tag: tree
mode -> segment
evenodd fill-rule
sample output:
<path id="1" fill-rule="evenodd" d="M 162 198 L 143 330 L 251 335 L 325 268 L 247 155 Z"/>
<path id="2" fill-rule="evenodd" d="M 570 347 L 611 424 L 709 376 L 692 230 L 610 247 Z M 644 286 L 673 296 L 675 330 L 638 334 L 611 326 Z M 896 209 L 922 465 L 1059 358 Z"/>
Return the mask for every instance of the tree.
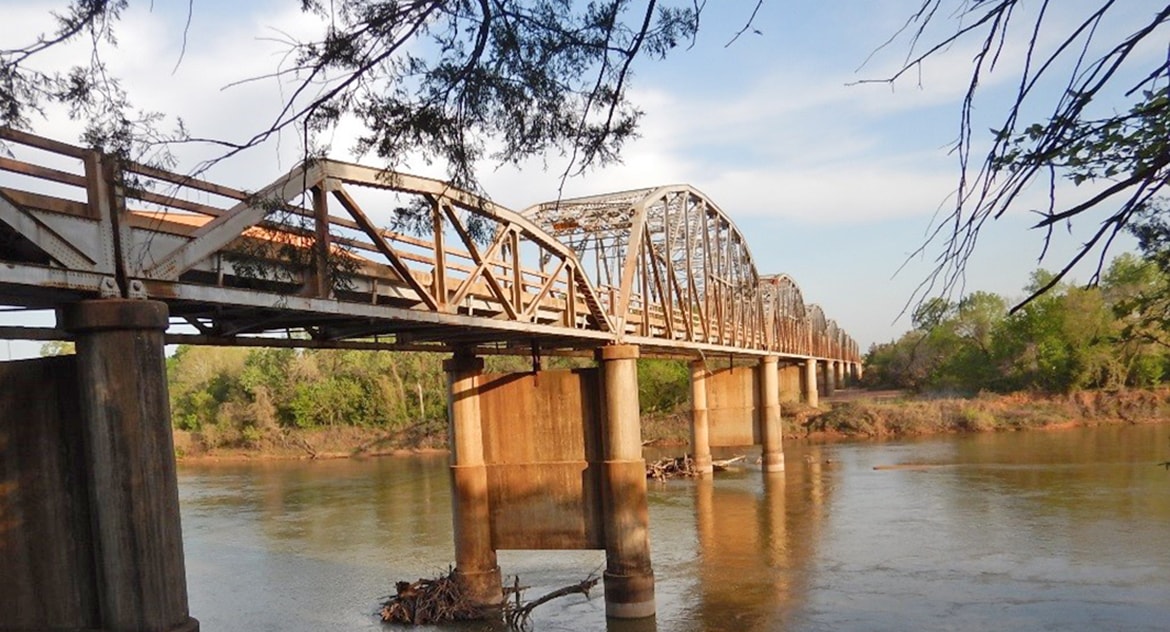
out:
<path id="1" fill-rule="evenodd" d="M 936 289 L 947 293 L 961 286 L 966 263 L 987 220 L 1028 205 L 1023 195 L 1030 186 L 1043 186 L 1048 193 L 1046 205 L 1029 209 L 1041 215 L 1034 227 L 1044 232 L 1045 254 L 1056 227 L 1096 213 L 1097 226 L 1072 257 L 1044 284 L 1035 288 L 1024 302 L 1056 287 L 1083 258 L 1099 251 L 1095 283 L 1102 269 L 1108 247 L 1137 214 L 1155 205 L 1170 179 L 1170 60 L 1164 43 L 1170 39 L 1170 3 L 1126 3 L 1113 0 L 1056 3 L 1044 0 L 1033 5 L 1017 0 L 922 0 L 897 37 L 907 38 L 911 52 L 901 70 L 883 81 L 900 80 L 945 50 L 971 42 L 976 45 L 969 82 L 962 105 L 957 149 L 961 170 L 955 204 L 927 241 L 940 246 L 934 271 L 919 289 L 920 296 L 930 296 Z M 1014 97 L 1000 124 L 985 137 L 974 126 L 983 86 L 1012 53 L 1020 53 L 1014 72 Z M 1062 197 L 1057 186 L 1062 180 L 1082 188 L 1080 196 Z M 1050 84 L 1058 85 L 1053 98 Z M 987 143 L 986 155 L 978 155 Z"/>
<path id="2" fill-rule="evenodd" d="M 1131 349 L 1129 356 L 1130 371 L 1138 382 L 1147 383 L 1159 380 L 1166 370 L 1161 352 L 1170 348 L 1170 226 L 1167 222 L 1166 204 L 1150 204 L 1129 227 L 1138 241 L 1141 258 L 1133 255 L 1123 255 L 1116 258 L 1103 278 L 1103 286 L 1109 294 L 1117 317 L 1121 324 L 1121 335 Z"/>
<path id="3" fill-rule="evenodd" d="M 292 82 L 283 107 L 266 128 L 245 139 L 214 139 L 192 136 L 180 125 L 174 134 L 162 134 L 158 114 L 135 114 L 130 99 L 102 63 L 102 51 L 116 43 L 115 27 L 130 0 L 72 0 L 56 17 L 56 31 L 38 35 L 26 44 L 0 51 L 0 125 L 23 127 L 49 103 L 65 104 L 73 116 L 87 121 L 86 143 L 125 156 L 143 155 L 168 142 L 207 142 L 220 145 L 226 157 L 258 144 L 288 127 L 301 131 L 309 148 L 315 133 L 335 127 L 343 117 L 354 116 L 365 126 L 358 147 L 393 164 L 412 151 L 446 163 L 454 185 L 475 189 L 474 164 L 485 156 L 509 163 L 555 150 L 571 156 L 566 175 L 615 159 L 624 142 L 635 134 L 641 112 L 626 98 L 635 59 L 659 58 L 696 35 L 702 3 L 616 0 L 582 3 L 571 0 L 300 0 L 302 11 L 321 20 L 321 37 L 311 41 L 287 40 L 287 56 L 271 75 Z M 83 37 L 93 41 L 93 55 L 72 68 L 49 72 L 35 69 L 33 62 L 54 46 Z M 499 146 L 489 153 L 488 141 Z"/>
<path id="4" fill-rule="evenodd" d="M 70 341 L 52 341 L 42 344 L 40 351 L 40 356 L 45 357 L 67 355 L 75 353 L 75 344 Z"/>

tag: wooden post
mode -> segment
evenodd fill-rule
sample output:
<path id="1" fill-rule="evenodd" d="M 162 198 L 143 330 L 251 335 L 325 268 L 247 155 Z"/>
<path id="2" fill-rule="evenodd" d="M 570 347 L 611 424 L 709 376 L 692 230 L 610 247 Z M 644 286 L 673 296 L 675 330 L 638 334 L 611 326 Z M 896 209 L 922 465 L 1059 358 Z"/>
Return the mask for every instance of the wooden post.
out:
<path id="1" fill-rule="evenodd" d="M 652 616 L 655 612 L 654 579 L 650 557 L 645 462 L 642 458 L 636 360 L 639 354 L 638 346 L 614 345 L 600 348 L 597 355 L 602 371 L 602 396 L 604 407 L 601 438 L 603 461 L 602 503 L 607 566 L 604 576 L 606 615 L 617 618 L 638 618 Z"/>
<path id="2" fill-rule="evenodd" d="M 484 459 L 478 384 L 484 362 L 464 350 L 460 350 L 443 364 L 448 378 L 448 399 L 450 463 L 453 508 L 452 513 L 456 564 L 455 577 L 471 602 L 480 606 L 498 606 L 503 600 L 501 577 L 491 536 L 487 473 Z"/>
<path id="3" fill-rule="evenodd" d="M 784 458 L 782 444 L 781 410 L 779 401 L 778 356 L 766 356 L 760 360 L 758 365 L 761 408 L 759 418 L 762 449 L 762 470 L 766 473 L 782 472 L 784 468 Z"/>
<path id="4" fill-rule="evenodd" d="M 199 624 L 189 617 L 177 485 L 165 368 L 163 335 L 169 320 L 165 303 L 142 300 L 113 299 L 82 301 L 59 311 L 58 326 L 75 335 L 81 420 L 84 427 L 88 489 L 100 628 L 113 632 L 195 631 Z"/>
<path id="5" fill-rule="evenodd" d="M 691 375 L 692 409 L 691 442 L 695 469 L 703 476 L 707 477 L 713 474 L 712 456 L 710 450 L 708 413 L 706 384 L 707 372 L 704 360 L 695 360 L 690 363 Z"/>
<path id="6" fill-rule="evenodd" d="M 802 387 L 805 402 L 810 406 L 815 408 L 819 406 L 819 401 L 817 385 L 817 362 L 815 358 L 808 358 L 804 364 L 804 371 Z"/>

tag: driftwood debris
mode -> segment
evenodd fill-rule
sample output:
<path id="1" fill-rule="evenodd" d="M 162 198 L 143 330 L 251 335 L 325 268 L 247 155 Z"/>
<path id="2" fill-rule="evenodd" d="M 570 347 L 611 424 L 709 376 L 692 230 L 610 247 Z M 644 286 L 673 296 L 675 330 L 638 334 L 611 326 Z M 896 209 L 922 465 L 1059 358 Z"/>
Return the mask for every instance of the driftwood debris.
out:
<path id="1" fill-rule="evenodd" d="M 402 581 L 396 583 L 396 594 L 391 596 L 383 603 L 380 613 L 383 622 L 412 625 L 424 625 L 483 619 L 493 613 L 499 615 L 501 610 L 479 608 L 470 603 L 464 596 L 455 578 L 453 568 L 445 574 L 433 579 L 420 579 L 413 583 Z M 522 593 L 527 587 L 521 586 L 517 576 L 513 586 L 504 587 L 505 599 L 502 609 L 504 620 L 510 630 L 527 630 L 534 609 L 552 600 L 574 594 L 589 596 L 589 592 L 599 581 L 599 577 L 591 575 L 583 581 L 555 590 L 529 602 L 522 601 Z"/>
<path id="2" fill-rule="evenodd" d="M 660 481 L 676 478 L 691 478 L 697 476 L 698 472 L 690 455 L 686 455 L 678 457 L 664 457 L 652 462 L 648 462 L 646 466 L 646 478 Z"/>
<path id="3" fill-rule="evenodd" d="M 454 577 L 453 569 L 449 569 L 448 573 L 433 579 L 420 579 L 413 583 L 402 581 L 396 582 L 396 594 L 391 596 L 384 602 L 380 614 L 383 622 L 387 622 L 418 625 L 479 619 L 484 617 L 485 612 L 465 599 Z"/>
<path id="4" fill-rule="evenodd" d="M 695 478 L 699 473 L 695 466 L 693 459 L 690 455 L 675 457 L 664 457 L 652 462 L 648 462 L 646 466 L 646 478 L 660 481 L 677 478 Z M 714 471 L 725 471 L 733 464 L 743 461 L 747 458 L 743 454 L 728 459 L 712 460 L 712 467 Z"/>

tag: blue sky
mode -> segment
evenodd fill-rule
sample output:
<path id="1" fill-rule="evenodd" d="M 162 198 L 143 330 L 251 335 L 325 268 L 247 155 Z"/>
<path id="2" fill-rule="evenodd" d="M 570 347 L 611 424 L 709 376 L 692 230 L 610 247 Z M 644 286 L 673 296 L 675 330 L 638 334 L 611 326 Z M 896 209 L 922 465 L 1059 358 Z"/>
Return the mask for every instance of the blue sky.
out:
<path id="1" fill-rule="evenodd" d="M 905 42 L 896 42 L 868 59 L 900 26 L 918 1 L 868 0 L 794 0 L 765 2 L 753 25 L 760 33 L 746 33 L 730 47 L 724 46 L 745 22 L 755 2 L 709 3 L 697 43 L 662 62 L 642 61 L 635 69 L 632 96 L 646 112 L 640 138 L 626 147 L 624 162 L 567 182 L 566 196 L 672 183 L 690 183 L 716 201 L 745 234 L 762 273 L 788 272 L 800 283 L 807 301 L 817 303 L 863 346 L 895 338 L 910 326 L 899 314 L 930 269 L 934 249 L 909 261 L 957 184 L 959 162 L 948 150 L 959 134 L 959 103 L 968 78 L 972 46 L 956 45 L 898 84 L 846 85 L 857 80 L 886 77 L 908 52 Z M 107 59 L 142 107 L 181 116 L 197 135 L 241 138 L 262 125 L 281 103 L 282 86 L 270 79 L 224 90 L 227 84 L 271 71 L 279 61 L 279 46 L 270 40 L 282 33 L 312 33 L 313 25 L 290 0 L 254 2 L 195 2 L 189 41 L 179 64 L 185 10 L 163 3 L 134 3 L 119 29 L 120 45 Z M 966 290 L 987 290 L 1018 299 L 1041 251 L 1041 235 L 1027 229 L 1031 217 L 1020 211 L 989 225 L 968 268 Z M 515 210 L 556 197 L 563 158 L 552 156 L 517 168 L 484 165 L 481 179 L 491 198 Z M 211 177 L 242 188 L 259 188 L 294 164 L 301 147 L 291 135 L 220 165 Z M 12 37 L 45 29 L 45 3 L 0 1 L 0 10 L 9 24 L 0 35 L 0 48 L 16 44 Z M 999 120 L 1014 73 L 1002 72 L 989 79 L 975 129 L 984 131 Z M 1045 263 L 1051 268 L 1062 263 L 1092 224 L 1085 222 L 1061 232 Z M 56 116 L 33 124 L 37 133 L 71 141 L 77 139 L 77 126 Z M 348 160 L 353 128 L 343 126 L 334 137 L 333 156 Z M 400 170 L 442 177 L 442 166 L 419 163 L 399 166 Z M 1010 71 L 1021 49 L 1008 46 L 1001 66 Z M 1071 16 L 1092 3 L 1070 0 L 1060 5 Z M 193 165 L 203 154 L 186 148 L 178 156 Z M 1085 267 L 1076 274 L 1083 281 L 1091 271 Z"/>

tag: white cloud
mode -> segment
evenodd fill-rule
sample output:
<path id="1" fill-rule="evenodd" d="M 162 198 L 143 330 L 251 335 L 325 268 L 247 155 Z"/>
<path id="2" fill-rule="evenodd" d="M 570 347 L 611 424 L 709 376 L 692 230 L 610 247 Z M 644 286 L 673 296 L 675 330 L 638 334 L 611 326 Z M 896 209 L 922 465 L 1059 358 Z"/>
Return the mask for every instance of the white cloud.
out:
<path id="1" fill-rule="evenodd" d="M 921 216 L 934 212 L 955 186 L 954 174 L 946 171 L 927 172 L 876 165 L 857 164 L 852 169 L 818 168 L 771 171 L 767 170 L 735 171 L 720 174 L 704 190 L 732 215 L 756 215 L 812 223 L 865 223 L 900 217 Z"/>

